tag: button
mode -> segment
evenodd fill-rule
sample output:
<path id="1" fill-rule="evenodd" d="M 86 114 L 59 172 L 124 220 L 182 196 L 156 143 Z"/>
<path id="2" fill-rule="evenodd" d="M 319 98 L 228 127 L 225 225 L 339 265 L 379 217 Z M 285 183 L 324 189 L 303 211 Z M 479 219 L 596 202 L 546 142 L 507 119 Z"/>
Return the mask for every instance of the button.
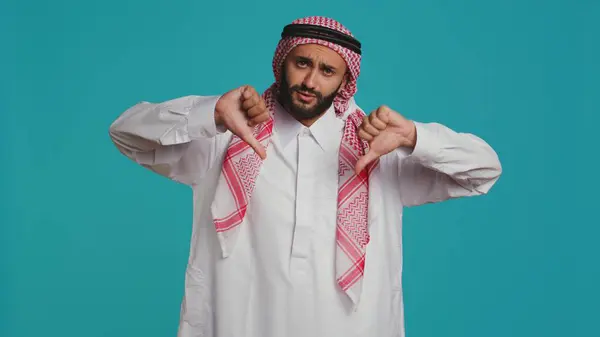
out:
<path id="1" fill-rule="evenodd" d="M 301 136 L 310 136 L 311 134 L 310 129 L 309 129 L 305 127 L 303 127 L 300 133 Z"/>

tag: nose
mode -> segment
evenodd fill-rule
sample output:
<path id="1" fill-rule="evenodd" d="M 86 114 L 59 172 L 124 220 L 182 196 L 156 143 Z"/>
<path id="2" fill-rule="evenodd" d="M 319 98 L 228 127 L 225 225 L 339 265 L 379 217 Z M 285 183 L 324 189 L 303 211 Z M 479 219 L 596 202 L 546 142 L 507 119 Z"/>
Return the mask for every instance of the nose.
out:
<path id="1" fill-rule="evenodd" d="M 305 76 L 303 81 L 303 85 L 309 89 L 314 90 L 316 87 L 316 79 L 317 73 L 316 69 L 311 69 Z"/>

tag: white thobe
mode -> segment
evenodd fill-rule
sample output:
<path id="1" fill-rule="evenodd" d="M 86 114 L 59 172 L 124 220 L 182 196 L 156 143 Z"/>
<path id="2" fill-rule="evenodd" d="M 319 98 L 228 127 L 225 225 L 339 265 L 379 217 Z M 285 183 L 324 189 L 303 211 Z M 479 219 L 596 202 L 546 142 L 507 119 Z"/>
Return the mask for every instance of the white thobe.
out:
<path id="1" fill-rule="evenodd" d="M 178 337 L 396 337 L 405 336 L 402 291 L 402 223 L 403 207 L 487 193 L 500 175 L 501 168 L 497 155 L 487 143 L 474 135 L 456 132 L 440 124 L 416 122 L 417 142 L 414 150 L 400 148 L 382 157 L 370 180 L 369 220 L 370 242 L 367 247 L 363 290 L 357 307 L 353 310 L 352 304 L 335 282 L 335 255 L 336 211 L 338 187 L 338 154 L 344 122 L 330 109 L 308 129 L 296 121 L 278 105 L 273 135 L 233 252 L 228 258 L 222 257 L 210 210 L 224 155 L 231 137 L 230 131 L 216 129 L 213 112 L 219 96 L 187 96 L 159 103 L 141 102 L 126 110 L 110 127 L 111 138 L 122 153 L 136 162 L 176 181 L 189 185 L 193 190 L 193 228 Z"/>

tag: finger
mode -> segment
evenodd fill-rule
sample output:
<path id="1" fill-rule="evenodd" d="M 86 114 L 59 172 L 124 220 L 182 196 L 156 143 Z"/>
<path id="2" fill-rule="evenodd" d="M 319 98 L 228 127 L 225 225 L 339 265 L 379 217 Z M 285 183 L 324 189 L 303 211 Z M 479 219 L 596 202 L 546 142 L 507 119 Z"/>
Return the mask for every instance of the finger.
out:
<path id="1" fill-rule="evenodd" d="M 253 96 L 254 92 L 255 94 L 255 90 L 252 86 L 248 85 L 246 85 L 242 87 L 242 96 L 244 99 L 248 99 Z"/>
<path id="2" fill-rule="evenodd" d="M 380 120 L 387 125 L 389 122 L 389 114 L 391 113 L 391 109 L 388 107 L 384 105 L 380 107 L 379 107 L 376 112 L 376 117 Z"/>
<path id="3" fill-rule="evenodd" d="M 374 137 L 363 129 L 361 128 L 358 133 L 358 136 L 362 139 L 369 142 L 373 140 L 374 138 Z"/>
<path id="4" fill-rule="evenodd" d="M 251 95 L 251 96 L 247 98 L 245 96 L 242 104 L 242 109 L 245 111 L 247 111 L 253 107 L 259 104 L 259 96 L 257 95 Z"/>
<path id="5" fill-rule="evenodd" d="M 247 111 L 247 115 L 249 118 L 253 118 L 266 112 L 266 108 L 262 100 L 256 104 L 248 109 Z"/>
<path id="6" fill-rule="evenodd" d="M 269 119 L 269 115 L 265 113 L 257 116 L 253 118 L 249 121 L 249 126 L 254 127 L 252 126 L 258 125 L 268 120 Z"/>
<path id="7" fill-rule="evenodd" d="M 375 128 L 368 120 L 362 123 L 364 124 L 361 125 L 361 129 L 365 130 L 368 133 L 373 136 L 378 136 L 380 132 L 377 128 Z"/>
<path id="8" fill-rule="evenodd" d="M 367 166 L 368 165 L 379 157 L 379 155 L 375 153 L 375 151 L 370 150 L 372 151 L 369 151 L 357 161 L 355 168 L 355 172 L 357 175 L 364 170 Z"/>
<path id="9" fill-rule="evenodd" d="M 252 147 L 254 151 L 258 154 L 260 158 L 264 160 L 266 157 L 266 151 L 262 144 L 256 139 L 250 130 L 248 130 L 248 131 L 241 134 L 240 133 L 240 138 Z"/>
<path id="10" fill-rule="evenodd" d="M 384 131 L 387 126 L 387 123 L 386 123 L 380 119 L 377 112 L 375 113 L 370 115 L 369 118 L 370 125 L 378 130 Z"/>

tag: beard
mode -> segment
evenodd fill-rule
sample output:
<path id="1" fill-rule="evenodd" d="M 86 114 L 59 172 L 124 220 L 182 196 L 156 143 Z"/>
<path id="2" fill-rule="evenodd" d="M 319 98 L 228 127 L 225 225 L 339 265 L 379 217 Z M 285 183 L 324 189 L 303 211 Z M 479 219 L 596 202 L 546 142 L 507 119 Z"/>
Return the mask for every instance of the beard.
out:
<path id="1" fill-rule="evenodd" d="M 287 80 L 285 66 L 282 70 L 280 87 L 278 95 L 279 101 L 288 112 L 296 119 L 300 121 L 313 119 L 323 114 L 332 104 L 342 84 L 342 81 L 339 85 L 337 89 L 330 94 L 325 96 L 320 92 L 306 87 L 304 84 L 290 86 Z M 316 102 L 312 105 L 303 104 L 298 102 L 294 102 L 292 95 L 295 92 L 300 92 L 316 96 Z"/>

